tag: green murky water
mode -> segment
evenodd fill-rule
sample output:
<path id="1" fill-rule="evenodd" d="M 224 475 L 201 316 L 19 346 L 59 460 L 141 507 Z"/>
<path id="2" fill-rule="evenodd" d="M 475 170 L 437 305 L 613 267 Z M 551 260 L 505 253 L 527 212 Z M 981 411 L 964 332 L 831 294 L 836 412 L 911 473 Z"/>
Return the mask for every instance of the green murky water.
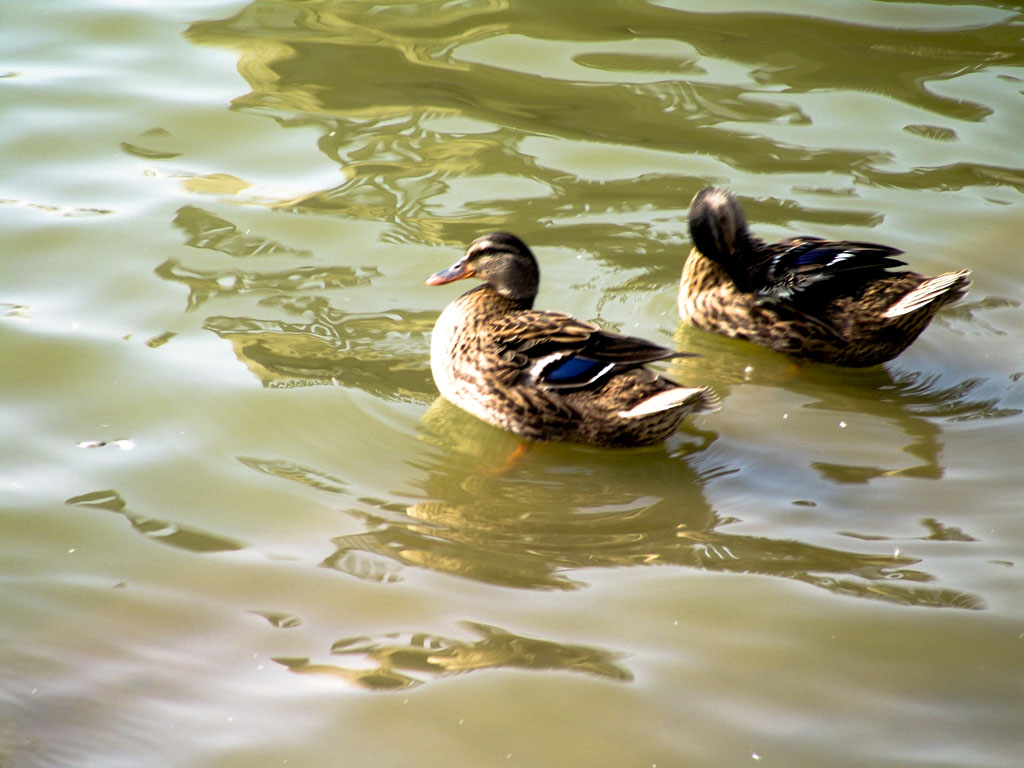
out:
<path id="1" fill-rule="evenodd" d="M 1024 479 L 1024 322 L 1024 18 L 1015 4 L 812 0 L 639 2 L 193 2 L 19 1 L 0 7 L 0 228 L 0 425 L 0 767 L 28 766 L 809 766 L 1014 766 L 1024 751 Z M 433 318 L 460 289 L 422 286 L 476 235 L 501 227 L 532 244 L 544 271 L 538 303 L 701 354 L 667 367 L 679 380 L 712 385 L 725 399 L 721 411 L 694 419 L 664 446 L 627 452 L 540 445 L 508 473 L 493 472 L 516 441 L 435 400 L 427 356 Z M 684 213 L 694 191 L 712 182 L 734 187 L 763 237 L 809 233 L 893 244 L 923 273 L 972 268 L 973 289 L 896 361 L 867 371 L 798 364 L 751 346 L 676 327 L 673 294 L 688 243 Z"/>

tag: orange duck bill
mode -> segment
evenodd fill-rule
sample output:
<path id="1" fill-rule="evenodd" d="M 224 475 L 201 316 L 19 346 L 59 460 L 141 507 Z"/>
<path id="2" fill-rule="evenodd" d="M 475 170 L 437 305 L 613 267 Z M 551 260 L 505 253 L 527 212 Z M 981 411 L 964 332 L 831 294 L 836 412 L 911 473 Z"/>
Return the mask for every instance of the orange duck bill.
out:
<path id="1" fill-rule="evenodd" d="M 440 285 L 448 283 L 471 276 L 474 272 L 473 268 L 467 263 L 464 258 L 447 269 L 437 272 L 426 279 L 425 284 L 431 286 L 436 285 Z"/>

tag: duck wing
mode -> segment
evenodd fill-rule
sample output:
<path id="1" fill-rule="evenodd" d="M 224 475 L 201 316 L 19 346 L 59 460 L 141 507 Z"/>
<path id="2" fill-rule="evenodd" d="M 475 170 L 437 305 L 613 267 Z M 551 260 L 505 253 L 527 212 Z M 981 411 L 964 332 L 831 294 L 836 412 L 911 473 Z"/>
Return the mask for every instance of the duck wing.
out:
<path id="1" fill-rule="evenodd" d="M 886 275 L 888 269 L 906 265 L 903 261 L 892 257 L 903 252 L 893 247 L 872 243 L 852 241 L 832 241 L 811 237 L 800 237 L 781 241 L 769 247 L 771 255 L 762 268 L 756 294 L 781 300 L 794 300 L 811 293 L 841 294 L 852 286 Z"/>
<path id="2" fill-rule="evenodd" d="M 598 386 L 610 376 L 648 363 L 687 355 L 643 339 L 602 330 L 597 326 L 560 312 L 542 311 L 525 311 L 496 320 L 492 327 L 492 339 L 498 347 L 500 356 L 519 370 L 518 383 L 559 390 L 580 389 Z"/>

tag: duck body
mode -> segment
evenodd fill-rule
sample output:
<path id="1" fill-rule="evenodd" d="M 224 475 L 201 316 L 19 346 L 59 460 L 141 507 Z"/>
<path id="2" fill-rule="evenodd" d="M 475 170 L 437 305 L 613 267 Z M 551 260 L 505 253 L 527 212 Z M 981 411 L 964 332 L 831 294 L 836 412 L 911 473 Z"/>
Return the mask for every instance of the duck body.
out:
<path id="1" fill-rule="evenodd" d="M 688 414 L 713 408 L 718 400 L 707 388 L 685 388 L 643 367 L 648 363 L 680 356 L 674 351 L 645 340 L 606 331 L 564 313 L 532 309 L 540 275 L 535 259 L 524 243 L 508 233 L 495 233 L 476 239 L 459 262 L 427 279 L 431 286 L 473 276 L 486 281 L 458 297 L 441 313 L 434 327 L 431 344 L 431 370 L 441 395 L 474 416 L 531 441 L 565 440 L 612 447 L 639 446 L 657 443 L 673 433 Z"/>
<path id="2" fill-rule="evenodd" d="M 911 271 L 890 271 L 906 263 L 894 257 L 903 252 L 888 246 L 856 241 L 831 241 L 813 237 L 796 237 L 769 244 L 749 233 L 740 204 L 729 190 L 708 188 L 698 193 L 691 205 L 689 223 L 694 246 L 683 268 L 678 303 L 681 320 L 705 330 L 749 341 L 800 358 L 846 366 L 865 367 L 890 360 L 906 349 L 921 333 L 941 306 L 963 297 L 969 282 L 967 269 L 930 278 Z"/>

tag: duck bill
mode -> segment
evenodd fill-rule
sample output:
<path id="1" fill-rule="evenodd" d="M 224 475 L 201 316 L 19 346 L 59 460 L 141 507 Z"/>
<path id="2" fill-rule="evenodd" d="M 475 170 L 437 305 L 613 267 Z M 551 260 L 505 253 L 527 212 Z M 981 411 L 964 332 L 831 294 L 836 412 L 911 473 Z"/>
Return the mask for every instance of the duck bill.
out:
<path id="1" fill-rule="evenodd" d="M 468 265 L 460 261 L 451 267 L 436 273 L 427 278 L 425 282 L 429 286 L 445 284 L 471 276 L 474 272 Z"/>

